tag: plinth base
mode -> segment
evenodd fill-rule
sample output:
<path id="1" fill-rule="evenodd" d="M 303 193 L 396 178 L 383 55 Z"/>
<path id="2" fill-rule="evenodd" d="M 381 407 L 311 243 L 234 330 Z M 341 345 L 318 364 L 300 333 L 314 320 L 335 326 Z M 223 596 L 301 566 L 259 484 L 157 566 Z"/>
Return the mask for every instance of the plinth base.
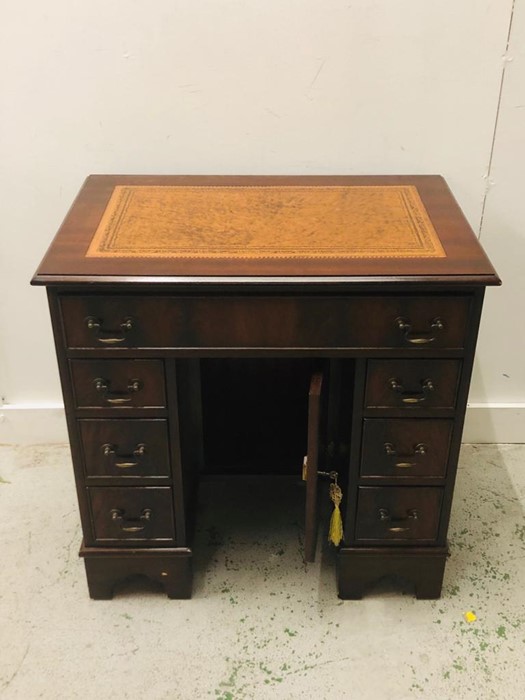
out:
<path id="1" fill-rule="evenodd" d="M 142 575 L 162 585 L 168 597 L 174 599 L 184 599 L 191 598 L 192 588 L 192 568 L 191 564 L 192 552 L 187 548 L 165 549 L 161 548 L 149 549 L 134 549 L 86 547 L 82 544 L 79 554 L 84 560 L 90 597 L 99 600 L 112 598 L 115 585 L 135 576 Z"/>
<path id="2" fill-rule="evenodd" d="M 418 599 L 435 599 L 440 598 L 446 560 L 448 555 L 448 547 L 382 547 L 356 548 L 342 548 L 338 555 L 338 596 L 343 599 L 361 599 L 367 586 L 385 577 L 394 576 L 412 581 L 415 585 L 415 594 Z"/>

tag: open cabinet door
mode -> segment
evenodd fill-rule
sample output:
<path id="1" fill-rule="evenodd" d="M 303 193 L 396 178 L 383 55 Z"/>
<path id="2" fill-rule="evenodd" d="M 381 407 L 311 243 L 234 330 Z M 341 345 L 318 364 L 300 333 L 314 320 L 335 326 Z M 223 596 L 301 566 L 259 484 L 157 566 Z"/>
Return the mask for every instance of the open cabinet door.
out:
<path id="1" fill-rule="evenodd" d="M 321 399 L 323 383 L 323 373 L 315 373 L 312 377 L 309 390 L 308 415 L 307 452 L 305 465 L 306 477 L 305 537 L 304 541 L 305 553 L 305 561 L 312 563 L 315 559 L 318 526 L 317 517 L 317 486 L 319 465 L 321 422 Z"/>

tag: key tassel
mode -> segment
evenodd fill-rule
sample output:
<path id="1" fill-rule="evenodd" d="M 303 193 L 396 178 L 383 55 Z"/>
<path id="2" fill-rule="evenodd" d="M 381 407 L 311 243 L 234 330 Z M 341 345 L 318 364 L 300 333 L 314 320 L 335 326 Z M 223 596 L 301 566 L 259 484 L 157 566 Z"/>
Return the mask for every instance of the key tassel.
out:
<path id="1" fill-rule="evenodd" d="M 329 529 L 328 540 L 337 547 L 340 544 L 344 537 L 342 518 L 340 508 L 340 504 L 342 500 L 342 491 L 337 483 L 331 483 L 329 489 L 329 495 L 334 505 L 334 509 L 331 516 Z"/>

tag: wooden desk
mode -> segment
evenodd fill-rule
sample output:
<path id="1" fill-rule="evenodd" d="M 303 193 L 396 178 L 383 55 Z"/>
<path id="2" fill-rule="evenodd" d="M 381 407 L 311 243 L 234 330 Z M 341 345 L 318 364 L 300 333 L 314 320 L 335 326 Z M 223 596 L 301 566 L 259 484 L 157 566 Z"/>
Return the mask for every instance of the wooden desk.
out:
<path id="1" fill-rule="evenodd" d="M 500 282 L 442 178 L 436 176 L 334 177 L 225 177 L 91 176 L 86 182 L 32 281 L 47 286 L 68 424 L 84 538 L 81 548 L 92 598 L 111 598 L 116 581 L 140 573 L 162 583 L 171 598 L 191 596 L 191 539 L 199 474 L 206 471 L 300 473 L 302 457 L 308 451 L 308 475 L 306 487 L 305 559 L 315 556 L 317 525 L 317 470 L 336 471 L 343 493 L 344 539 L 338 553 L 338 592 L 342 598 L 360 598 L 367 584 L 390 573 L 413 579 L 418 598 L 439 598 L 447 552 L 447 532 L 468 391 L 485 286 Z"/>

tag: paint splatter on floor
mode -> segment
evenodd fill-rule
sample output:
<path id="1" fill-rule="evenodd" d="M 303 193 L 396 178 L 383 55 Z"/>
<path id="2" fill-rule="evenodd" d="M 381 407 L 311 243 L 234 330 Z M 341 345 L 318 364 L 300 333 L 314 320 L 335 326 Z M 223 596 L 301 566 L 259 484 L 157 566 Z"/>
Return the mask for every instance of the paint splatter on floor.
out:
<path id="1" fill-rule="evenodd" d="M 33 463 L 30 450 L 0 449 L 1 476 L 11 484 L 0 487 L 1 533 L 5 566 L 0 567 L 0 642 L 0 691 L 1 699 L 42 697 L 95 699 L 108 696 L 108 678 L 121 697 L 153 696 L 160 699 L 277 700 L 353 698 L 360 700 L 427 698 L 479 700 L 501 698 L 521 700 L 525 679 L 525 526 L 522 513 L 525 500 L 525 446 L 465 446 L 462 451 L 450 531 L 451 556 L 447 564 L 443 596 L 439 601 L 416 601 L 410 588 L 400 588 L 387 580 L 380 583 L 361 601 L 341 601 L 336 597 L 334 552 L 321 541 L 318 559 L 313 565 L 303 561 L 303 487 L 300 482 L 254 488 L 240 482 L 222 493 L 216 484 L 201 493 L 202 508 L 196 534 L 195 593 L 192 601 L 170 601 L 155 587 L 140 581 L 122 587 L 112 602 L 93 602 L 88 599 L 82 563 L 76 557 L 80 536 L 68 448 L 38 449 Z M 473 610 L 478 619 L 468 624 L 462 614 Z"/>

